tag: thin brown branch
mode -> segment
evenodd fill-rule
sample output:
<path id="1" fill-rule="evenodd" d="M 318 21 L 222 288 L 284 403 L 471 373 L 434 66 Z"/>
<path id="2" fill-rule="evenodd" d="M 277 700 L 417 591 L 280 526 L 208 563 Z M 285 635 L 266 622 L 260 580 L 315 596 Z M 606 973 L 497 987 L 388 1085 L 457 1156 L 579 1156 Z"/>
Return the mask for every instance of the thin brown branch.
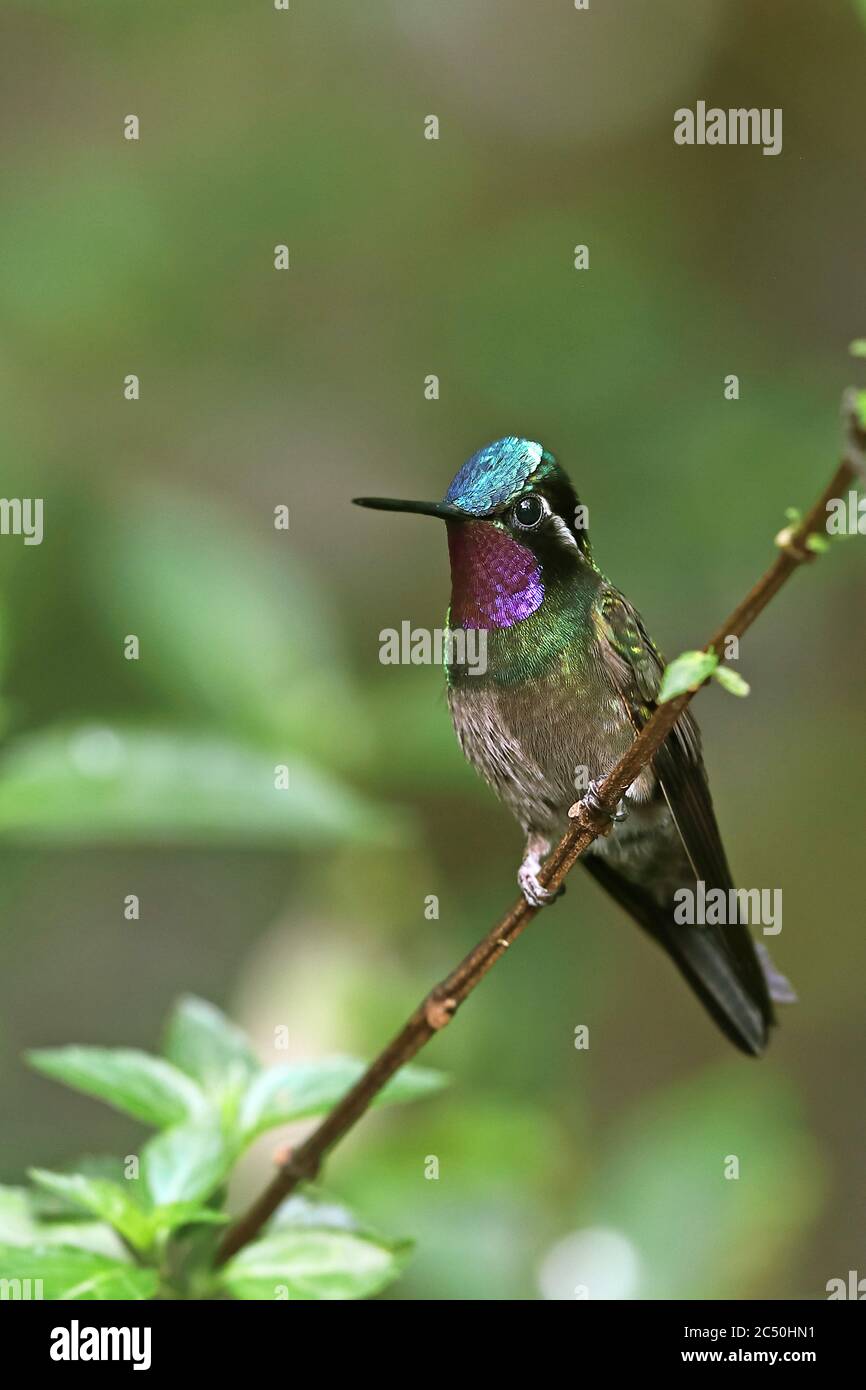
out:
<path id="1" fill-rule="evenodd" d="M 223 1263 L 257 1235 L 276 1208 L 301 1182 L 315 1177 L 324 1157 L 357 1122 L 391 1077 L 420 1051 L 449 1022 L 462 1003 L 528 925 L 537 911 L 521 897 L 468 955 L 446 978 L 433 988 L 395 1036 L 341 1100 L 279 1168 L 261 1195 L 227 1232 L 217 1252 L 217 1263 Z M 842 495 L 858 477 L 863 478 L 866 434 L 857 411 L 856 392 L 847 392 L 843 401 L 846 437 L 842 462 L 806 517 L 776 537 L 779 552 L 773 564 L 707 643 L 723 659 L 726 637 L 743 635 L 795 570 L 816 557 L 806 544 L 809 535 L 826 535 L 827 502 Z M 641 771 L 652 759 L 695 693 L 694 689 L 659 706 L 618 764 L 598 783 L 596 805 L 581 801 L 570 810 L 574 822 L 548 857 L 540 877 L 545 886 L 556 890 L 593 840 L 610 829 L 610 814 Z"/>

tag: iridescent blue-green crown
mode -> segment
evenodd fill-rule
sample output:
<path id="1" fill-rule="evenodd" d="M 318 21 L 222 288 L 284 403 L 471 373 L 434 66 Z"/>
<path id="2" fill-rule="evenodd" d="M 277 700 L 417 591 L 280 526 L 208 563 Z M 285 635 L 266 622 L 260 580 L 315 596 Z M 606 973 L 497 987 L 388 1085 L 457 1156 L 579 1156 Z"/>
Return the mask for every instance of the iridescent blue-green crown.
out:
<path id="1" fill-rule="evenodd" d="M 488 444 L 467 460 L 455 476 L 447 492 L 445 501 L 471 515 L 478 516 L 487 514 L 518 496 L 538 470 L 543 458 L 553 462 L 540 443 L 516 436 L 509 436 Z"/>

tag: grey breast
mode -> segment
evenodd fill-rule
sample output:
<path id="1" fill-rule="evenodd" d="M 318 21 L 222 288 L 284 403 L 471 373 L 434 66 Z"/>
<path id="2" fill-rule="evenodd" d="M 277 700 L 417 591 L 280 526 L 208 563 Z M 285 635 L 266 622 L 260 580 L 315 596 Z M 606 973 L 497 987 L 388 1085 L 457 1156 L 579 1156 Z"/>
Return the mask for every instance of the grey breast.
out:
<path id="1" fill-rule="evenodd" d="M 568 808 L 585 788 L 587 779 L 602 777 L 626 749 L 634 735 L 621 702 L 611 686 L 596 679 L 567 680 L 559 672 L 523 684 L 507 685 L 489 681 L 474 688 L 470 677 L 448 690 L 451 716 L 463 752 L 528 833 L 557 834 L 566 826 Z"/>

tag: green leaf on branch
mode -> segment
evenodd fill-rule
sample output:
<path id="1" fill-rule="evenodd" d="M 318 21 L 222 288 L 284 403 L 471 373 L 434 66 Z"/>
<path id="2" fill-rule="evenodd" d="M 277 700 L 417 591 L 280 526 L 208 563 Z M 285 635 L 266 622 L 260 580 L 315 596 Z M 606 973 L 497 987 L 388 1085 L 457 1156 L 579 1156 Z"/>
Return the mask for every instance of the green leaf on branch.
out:
<path id="1" fill-rule="evenodd" d="M 227 1214 L 202 1205 L 198 1202 L 186 1200 L 145 1208 L 133 1193 L 117 1183 L 101 1179 L 90 1179 L 80 1175 L 68 1175 L 33 1169 L 30 1173 L 31 1180 L 41 1189 L 61 1198 L 65 1204 L 98 1217 L 117 1232 L 128 1244 L 141 1253 L 149 1252 L 157 1237 L 186 1226 L 223 1224 L 229 1220 Z M 22 1243 L 29 1244 L 43 1242 L 57 1223 L 39 1223 L 31 1220 L 29 1227 L 18 1225 Z M 12 1243 L 17 1243 L 12 1233 L 3 1236 Z M 66 1243 L 79 1244 L 74 1235 L 70 1240 L 67 1234 Z M 94 1223 L 82 1223 L 81 1229 L 87 1230 Z"/>
<path id="2" fill-rule="evenodd" d="M 297 1228 L 279 1230 L 246 1247 L 227 1263 L 221 1274 L 221 1284 L 239 1300 L 347 1300 L 369 1297 L 378 1293 L 397 1278 L 407 1259 L 411 1246 L 409 1242 L 387 1242 L 368 1234 L 330 1229 Z"/>
<path id="3" fill-rule="evenodd" d="M 167 1059 L 198 1082 L 209 1093 L 221 1094 L 253 1077 L 261 1068 L 245 1033 L 212 1004 L 194 996 L 185 996 L 179 1000 L 169 1020 L 164 1049 Z"/>
<path id="4" fill-rule="evenodd" d="M 411 1251 L 413 1242 L 388 1240 L 364 1224 L 352 1210 L 323 1189 L 307 1183 L 303 1192 L 296 1192 L 279 1206 L 261 1239 L 235 1256 L 223 1273 L 223 1282 L 237 1298 L 346 1299 L 368 1297 L 378 1292 L 399 1275 Z"/>
<path id="5" fill-rule="evenodd" d="M 142 1173 L 147 1191 L 155 1206 L 165 1206 L 176 1203 L 203 1203 L 224 1183 L 234 1157 L 216 1118 L 212 1116 L 177 1125 L 163 1132 L 148 1142 L 142 1153 Z"/>
<path id="6" fill-rule="evenodd" d="M 31 1189 L 0 1186 L 0 1245 L 27 1246 L 49 1244 L 75 1247 L 117 1260 L 124 1260 L 128 1257 L 116 1232 L 104 1222 L 83 1219 L 41 1221 L 33 1198 L 38 1195 Z M 65 1210 L 69 1206 L 65 1199 L 60 1205 Z"/>
<path id="7" fill-rule="evenodd" d="M 866 358 L 866 339 L 856 339 L 849 344 L 849 351 L 852 356 L 860 358 Z M 866 15 L 866 0 L 861 0 L 861 5 Z"/>
<path id="8" fill-rule="evenodd" d="M 106 1179 L 115 1184 L 126 1182 L 124 1161 L 115 1156 L 104 1155 L 83 1155 L 59 1171 L 63 1177 L 72 1173 L 91 1179 Z M 39 1219 L 80 1218 L 81 1209 L 79 1204 L 58 1192 L 50 1192 L 44 1187 L 29 1192 L 31 1207 Z M 135 1191 L 133 1183 L 132 1193 L 134 1197 Z"/>
<path id="9" fill-rule="evenodd" d="M 366 1071 L 362 1060 L 340 1057 L 262 1068 L 246 1035 L 215 1006 L 188 995 L 177 1002 L 166 1029 L 164 1058 L 136 1050 L 81 1046 L 34 1050 L 29 1059 L 41 1073 L 101 1099 L 160 1130 L 141 1149 L 141 1179 L 127 1180 L 121 1160 L 102 1156 L 81 1159 L 74 1173 L 31 1169 L 32 1190 L 0 1188 L 0 1251 L 18 1251 L 8 1275 L 0 1266 L 0 1277 L 42 1278 L 46 1297 L 124 1299 L 157 1297 L 161 1279 L 176 1297 L 209 1297 L 221 1292 L 239 1298 L 347 1299 L 372 1296 L 398 1276 L 409 1246 L 380 1237 L 335 1200 L 311 1189 L 283 1204 L 266 1235 L 240 1252 L 223 1272 L 212 1267 L 219 1233 L 211 1229 L 230 1220 L 224 1208 L 225 1187 L 243 1144 L 270 1127 L 328 1111 Z M 400 1102 L 433 1095 L 447 1078 L 427 1068 L 407 1065 L 380 1092 L 374 1103 Z M 130 1251 L 149 1268 L 130 1263 Z"/>
<path id="10" fill-rule="evenodd" d="M 744 697 L 750 693 L 750 686 L 740 674 L 725 665 L 720 665 L 712 672 L 713 676 L 724 689 L 735 696 Z"/>
<path id="11" fill-rule="evenodd" d="M 53 1300 L 93 1301 L 100 1300 L 144 1300 L 152 1298 L 157 1291 L 158 1277 L 156 1270 L 137 1267 L 78 1248 L 46 1244 L 31 1246 L 0 1245 L 0 1280 L 29 1282 L 30 1296 Z M 35 1288 L 39 1289 L 38 1295 L 31 1292 Z"/>
<path id="12" fill-rule="evenodd" d="M 38 1071 L 73 1088 L 98 1098 L 141 1121 L 162 1128 L 205 1112 L 209 1104 L 200 1088 L 191 1078 L 167 1061 L 135 1049 L 114 1049 L 86 1046 L 69 1046 L 55 1049 L 37 1049 L 26 1054 L 30 1063 Z"/>
<path id="13" fill-rule="evenodd" d="M 66 1175 L 33 1168 L 29 1175 L 38 1186 L 65 1199 L 79 1208 L 107 1222 L 133 1247 L 142 1252 L 147 1251 L 152 1243 L 154 1234 L 154 1224 L 151 1215 L 142 1208 L 132 1195 L 119 1184 L 103 1179 L 91 1179 L 81 1175 Z"/>
<path id="14" fill-rule="evenodd" d="M 185 1226 L 214 1225 L 226 1224 L 229 1220 L 228 1213 L 204 1206 L 200 1202 L 184 1200 L 161 1205 L 154 1208 L 151 1214 L 155 1235 L 171 1232 Z"/>
<path id="15" fill-rule="evenodd" d="M 806 548 L 812 552 L 818 554 L 826 553 L 830 547 L 830 543 L 826 536 L 815 533 L 811 533 L 806 537 L 805 544 Z"/>
<path id="16" fill-rule="evenodd" d="M 718 658 L 713 651 L 687 651 L 666 666 L 656 700 L 658 704 L 662 704 L 690 691 L 695 691 L 715 670 L 718 665 Z"/>
<path id="17" fill-rule="evenodd" d="M 244 1142 L 248 1142 L 261 1132 L 279 1125 L 324 1113 L 339 1101 L 364 1072 L 365 1063 L 346 1057 L 333 1057 L 316 1061 L 289 1063 L 264 1070 L 252 1081 L 241 1103 L 239 1125 Z M 437 1092 L 447 1083 L 447 1078 L 435 1070 L 414 1066 L 406 1066 L 400 1070 L 377 1096 L 374 1103 L 398 1103 L 424 1098 Z"/>

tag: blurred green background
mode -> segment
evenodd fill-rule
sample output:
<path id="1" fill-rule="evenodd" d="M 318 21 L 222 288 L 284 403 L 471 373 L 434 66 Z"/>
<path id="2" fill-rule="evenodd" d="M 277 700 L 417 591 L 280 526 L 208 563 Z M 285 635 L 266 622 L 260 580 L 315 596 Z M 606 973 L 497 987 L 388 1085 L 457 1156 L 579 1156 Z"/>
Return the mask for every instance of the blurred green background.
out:
<path id="1" fill-rule="evenodd" d="M 25 1070 L 24 1047 L 80 1042 L 153 1046 L 170 1003 L 184 989 L 213 999 L 251 1029 L 271 1061 L 275 1026 L 289 1026 L 292 1057 L 374 1052 L 514 897 L 521 833 L 464 763 L 452 736 L 438 670 L 378 664 L 381 628 L 441 625 L 449 586 L 444 534 L 426 521 L 361 513 L 348 504 L 356 492 L 438 497 L 469 452 L 508 432 L 540 439 L 563 460 L 589 507 L 596 555 L 670 655 L 701 642 L 767 564 L 785 507 L 812 501 L 838 454 L 839 391 L 863 369 L 845 350 L 865 330 L 864 5 L 676 0 L 572 8 L 566 0 L 334 0 L 243 3 L 7 0 L 2 12 L 0 303 L 6 495 L 45 497 L 45 543 L 0 542 L 3 689 L 0 799 L 2 1180 L 139 1142 L 136 1125 Z M 600 1296 L 813 1298 L 864 1261 L 863 760 L 864 542 L 848 540 L 791 583 L 741 646 L 747 702 L 710 689 L 698 707 L 719 816 L 740 882 L 784 889 L 784 928 L 773 954 L 802 994 L 758 1065 L 733 1053 L 662 957 L 577 869 L 564 904 L 534 925 L 423 1059 L 454 1077 L 437 1100 L 370 1117 L 333 1159 L 326 1180 L 385 1230 L 420 1242 L 394 1297 L 440 1299 Z M 675 147 L 672 112 L 696 103 L 784 108 L 784 149 Z M 239 1204 L 268 1172 L 274 1140 L 253 1153 L 236 1182 Z M 275 762 L 291 766 L 291 792 L 271 791 Z M 121 138 L 126 114 L 141 117 L 140 142 Z M 273 270 L 275 244 L 290 246 L 291 270 Z M 123 378 L 140 375 L 141 400 L 124 401 Z M 590 270 L 572 269 L 575 244 L 589 244 Z M 740 376 L 740 401 L 722 398 L 727 373 Z M 141 660 L 123 660 L 127 633 L 139 635 Z M 141 896 L 140 921 L 123 918 L 129 893 Z M 440 117 L 440 140 L 422 138 L 426 115 Z M 272 525 L 280 503 L 292 509 L 288 533 Z M 590 1050 L 574 1050 L 577 1025 L 590 1026 Z M 440 376 L 440 400 L 424 399 L 429 373 Z M 440 897 L 439 920 L 424 918 L 426 895 Z M 729 1154 L 740 1157 L 739 1181 L 723 1178 Z M 439 1181 L 424 1179 L 426 1156 L 439 1157 Z"/>

